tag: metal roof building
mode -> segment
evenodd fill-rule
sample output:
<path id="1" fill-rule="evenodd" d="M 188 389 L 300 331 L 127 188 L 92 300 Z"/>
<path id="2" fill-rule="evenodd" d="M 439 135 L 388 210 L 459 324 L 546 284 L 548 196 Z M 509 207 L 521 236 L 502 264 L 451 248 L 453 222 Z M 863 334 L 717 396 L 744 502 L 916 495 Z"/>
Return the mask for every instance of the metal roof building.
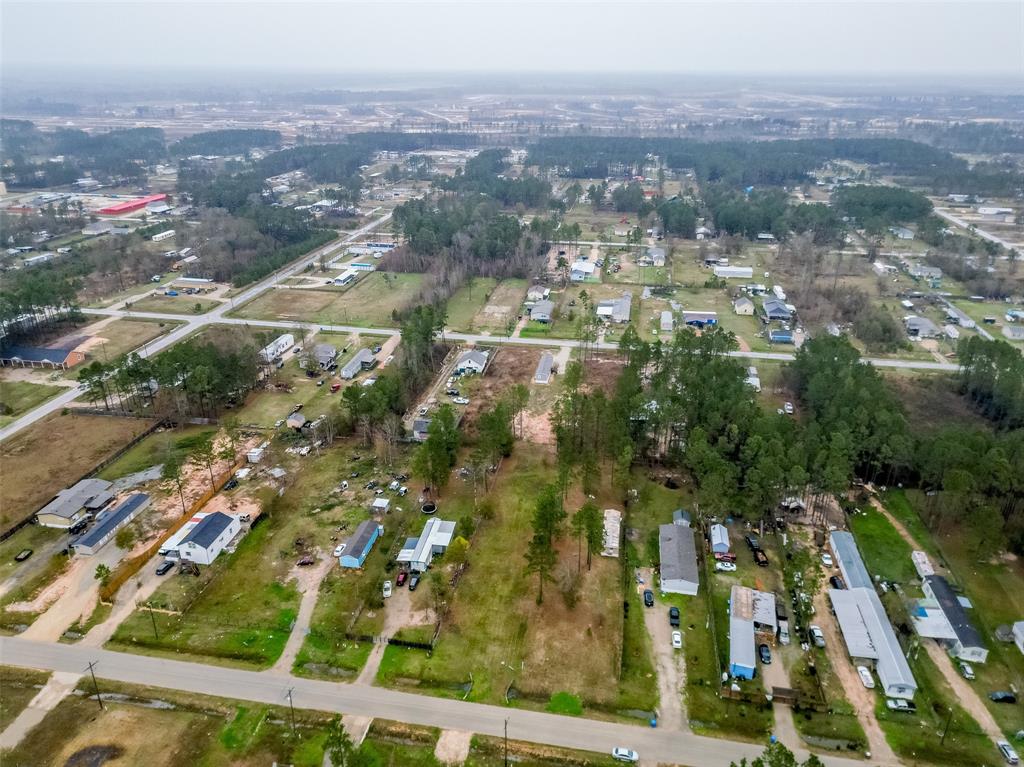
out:
<path id="1" fill-rule="evenodd" d="M 453 537 L 456 523 L 452 521 L 446 521 L 435 517 L 428 520 L 419 538 L 408 538 L 403 547 L 396 558 L 396 562 L 408 564 L 410 570 L 421 572 L 425 571 L 430 564 L 434 556 L 442 554 L 446 551 Z"/>
<path id="2" fill-rule="evenodd" d="M 951 656 L 970 662 L 985 663 L 988 651 L 980 634 L 970 621 L 963 605 L 944 576 L 938 575 L 928 575 L 923 580 L 923 589 L 926 596 L 933 601 L 943 616 L 953 636 L 943 641 Z"/>
<path id="3" fill-rule="evenodd" d="M 91 512 L 97 511 L 113 500 L 114 496 L 110 491 L 111 482 L 96 478 L 89 478 L 80 481 L 71 487 L 60 491 L 57 496 L 37 512 L 37 521 L 41 526 L 63 528 L 70 528 L 83 519 Z"/>
<path id="4" fill-rule="evenodd" d="M 735 678 L 752 679 L 756 672 L 756 663 L 753 594 L 751 589 L 738 585 L 733 585 L 730 597 L 729 669 L 729 674 Z"/>
<path id="5" fill-rule="evenodd" d="M 240 530 L 240 522 L 237 517 L 214 511 L 202 519 L 180 543 L 178 550 L 181 559 L 201 564 L 211 564 Z"/>
<path id="6" fill-rule="evenodd" d="M 535 384 L 548 384 L 551 380 L 554 358 L 550 352 L 544 352 L 541 357 L 533 379 Z"/>
<path id="7" fill-rule="evenodd" d="M 872 589 L 874 588 L 873 582 L 864 565 L 852 533 L 845 531 L 833 531 L 830 536 L 830 547 L 841 572 L 848 590 L 861 587 Z"/>
<path id="8" fill-rule="evenodd" d="M 660 588 L 662 592 L 696 595 L 699 587 L 699 572 L 696 552 L 695 531 L 691 527 L 673 524 L 661 524 L 659 528 L 660 578 Z"/>
<path id="9" fill-rule="evenodd" d="M 376 359 L 370 349 L 362 348 L 339 370 L 339 376 L 344 379 L 348 380 L 353 378 L 357 375 L 364 369 L 371 369 L 376 363 Z"/>
<path id="10" fill-rule="evenodd" d="M 382 525 L 371 519 L 362 521 L 345 545 L 344 550 L 339 558 L 339 562 L 342 567 L 353 568 L 361 567 L 383 529 Z"/>
<path id="11" fill-rule="evenodd" d="M 718 524 L 713 524 L 710 529 L 710 539 L 711 549 L 713 553 L 727 553 L 730 549 L 730 543 L 728 530 L 724 525 Z"/>
<path id="12" fill-rule="evenodd" d="M 885 695 L 894 698 L 913 699 L 917 685 L 882 603 L 873 588 L 857 588 L 841 590 L 829 589 L 829 595 L 841 630 L 851 658 L 873 660 Z"/>
<path id="13" fill-rule="evenodd" d="M 150 496 L 144 493 L 137 493 L 130 496 L 116 507 L 100 514 L 92 528 L 73 543 L 75 554 L 92 555 L 97 552 L 113 538 L 118 530 L 129 523 L 150 504 Z"/>

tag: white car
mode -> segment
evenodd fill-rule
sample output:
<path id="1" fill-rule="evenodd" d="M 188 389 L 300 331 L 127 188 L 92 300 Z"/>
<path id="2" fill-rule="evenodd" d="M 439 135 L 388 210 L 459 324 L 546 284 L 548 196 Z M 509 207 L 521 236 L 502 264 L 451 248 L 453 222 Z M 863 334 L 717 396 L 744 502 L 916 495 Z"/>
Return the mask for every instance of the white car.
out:
<path id="1" fill-rule="evenodd" d="M 280 428 L 285 422 L 283 419 L 279 419 L 275 421 L 274 426 L 276 428 Z"/>
<path id="2" fill-rule="evenodd" d="M 346 544 L 343 543 L 336 546 L 333 552 L 333 556 L 336 558 L 340 558 L 343 554 L 346 548 Z"/>
<path id="3" fill-rule="evenodd" d="M 831 555 L 827 553 L 823 553 L 821 556 L 821 560 L 824 565 L 829 568 L 833 567 L 834 563 L 833 559 Z"/>
<path id="4" fill-rule="evenodd" d="M 457 397 L 453 397 L 452 400 L 453 403 L 461 405 L 468 405 L 470 401 L 469 399 L 461 396 Z"/>
<path id="5" fill-rule="evenodd" d="M 681 631 L 676 630 L 672 632 L 671 637 L 672 647 L 675 649 L 682 649 L 682 636 Z"/>
<path id="6" fill-rule="evenodd" d="M 420 416 L 426 416 L 428 412 L 428 408 L 425 406 L 419 408 L 418 412 Z"/>
<path id="7" fill-rule="evenodd" d="M 965 662 L 960 662 L 958 665 L 961 674 L 963 678 L 970 681 L 975 679 L 975 674 L 971 665 Z"/>
<path id="8" fill-rule="evenodd" d="M 390 580 L 386 580 L 383 585 L 383 596 L 385 599 L 392 597 L 392 583 Z"/>
<path id="9" fill-rule="evenodd" d="M 790 415 L 794 414 L 795 409 L 792 403 L 788 401 L 784 403 L 783 410 L 785 414 Z"/>
<path id="10" fill-rule="evenodd" d="M 612 752 L 612 758 L 617 761 L 635 763 L 639 761 L 638 753 L 625 747 L 615 747 Z"/>
<path id="11" fill-rule="evenodd" d="M 1007 741 L 1000 740 L 996 742 L 997 747 L 1008 765 L 1018 765 L 1020 761 L 1017 754 Z"/>
<path id="12" fill-rule="evenodd" d="M 720 561 L 715 563 L 715 567 L 716 571 L 723 572 L 737 572 L 737 567 L 735 563 Z"/>
<path id="13" fill-rule="evenodd" d="M 875 683 L 870 670 L 864 666 L 857 666 L 856 670 L 865 688 L 870 689 L 874 689 Z"/>

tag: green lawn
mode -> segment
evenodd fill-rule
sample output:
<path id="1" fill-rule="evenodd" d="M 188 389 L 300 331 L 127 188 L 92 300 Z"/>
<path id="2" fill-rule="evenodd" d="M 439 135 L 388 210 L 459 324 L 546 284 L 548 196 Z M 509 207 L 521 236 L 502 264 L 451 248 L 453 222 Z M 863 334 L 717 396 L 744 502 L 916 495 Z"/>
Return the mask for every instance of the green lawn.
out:
<path id="1" fill-rule="evenodd" d="M 216 433 L 213 427 L 186 426 L 174 429 L 166 429 L 153 433 L 128 450 L 120 457 L 101 471 L 98 476 L 103 479 L 110 481 L 141 471 L 165 462 L 170 452 L 182 460 L 187 460 L 193 449 L 204 437 Z"/>
<path id="2" fill-rule="evenodd" d="M 128 308 L 135 311 L 144 312 L 179 314 L 188 315 L 205 313 L 219 306 L 221 302 L 195 295 L 187 295 L 169 296 L 162 294 L 157 294 L 133 302 Z"/>
<path id="3" fill-rule="evenodd" d="M 49 676 L 49 672 L 18 668 L 0 665 L 0 731 L 4 730 L 21 712 L 38 692 L 40 687 L 45 684 Z"/>
<path id="4" fill-rule="evenodd" d="M 911 547 L 899 534 L 885 516 L 869 505 L 862 507 L 862 513 L 849 515 L 849 523 L 865 562 L 868 572 L 873 576 L 878 575 L 884 579 L 904 584 L 915 580 L 917 576 L 911 557 Z"/>
<path id="5" fill-rule="evenodd" d="M 447 326 L 456 331 L 472 332 L 474 325 L 474 319 L 482 308 L 499 282 L 494 278 L 471 278 L 466 285 L 459 289 L 447 302 Z"/>
<path id="6" fill-rule="evenodd" d="M 35 408 L 63 391 L 63 387 L 19 381 L 8 381 L 0 380 L 0 426 L 4 426 L 23 414 Z"/>

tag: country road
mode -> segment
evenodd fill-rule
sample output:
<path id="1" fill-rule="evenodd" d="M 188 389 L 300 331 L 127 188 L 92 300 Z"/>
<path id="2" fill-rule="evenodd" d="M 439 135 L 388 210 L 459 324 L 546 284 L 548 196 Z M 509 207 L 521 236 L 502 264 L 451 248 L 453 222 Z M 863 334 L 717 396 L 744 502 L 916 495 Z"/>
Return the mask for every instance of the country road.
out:
<path id="1" fill-rule="evenodd" d="M 694 735 L 690 733 L 586 719 L 412 694 L 366 685 L 320 681 L 273 673 L 250 671 L 136 655 L 74 645 L 45 643 L 10 637 L 0 639 L 0 661 L 7 665 L 81 674 L 90 662 L 96 662 L 95 673 L 99 679 L 184 691 L 199 694 L 285 706 L 287 690 L 291 687 L 294 705 L 299 708 L 359 715 L 501 737 L 507 719 L 509 738 L 584 751 L 610 752 L 617 745 L 635 749 L 645 761 L 694 767 L 724 767 L 743 758 L 752 759 L 761 753 L 763 746 Z M 829 767 L 871 767 L 871 761 L 822 756 L 822 761 Z M 798 752 L 798 758 L 805 759 L 807 752 Z"/>

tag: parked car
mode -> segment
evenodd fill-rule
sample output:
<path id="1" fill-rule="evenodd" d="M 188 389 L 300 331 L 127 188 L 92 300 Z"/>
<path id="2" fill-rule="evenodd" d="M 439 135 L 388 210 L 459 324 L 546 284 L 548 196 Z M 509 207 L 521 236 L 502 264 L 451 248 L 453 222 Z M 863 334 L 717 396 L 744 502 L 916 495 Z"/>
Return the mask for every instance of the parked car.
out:
<path id="1" fill-rule="evenodd" d="M 335 547 L 333 551 L 333 557 L 339 558 L 343 555 L 347 545 L 346 543 L 342 543 Z"/>
<path id="2" fill-rule="evenodd" d="M 675 630 L 677 631 L 672 631 L 671 637 L 672 647 L 675 649 L 682 649 L 682 636 L 681 631 Z"/>
<path id="3" fill-rule="evenodd" d="M 959 662 L 958 667 L 960 672 L 963 677 L 968 680 L 975 680 L 975 674 L 971 665 L 965 662 Z"/>
<path id="4" fill-rule="evenodd" d="M 458 396 L 452 398 L 452 402 L 459 405 L 467 405 L 471 402 L 467 397 Z"/>
<path id="5" fill-rule="evenodd" d="M 392 596 L 392 583 L 390 580 L 386 580 L 383 585 L 383 598 L 387 599 Z"/>
<path id="6" fill-rule="evenodd" d="M 425 406 L 419 408 L 418 413 L 421 416 L 426 416 L 428 412 L 428 408 Z"/>
<path id="7" fill-rule="evenodd" d="M 737 567 L 735 563 L 724 561 L 719 561 L 715 563 L 715 570 L 721 572 L 737 572 Z"/>
<path id="8" fill-rule="evenodd" d="M 785 414 L 790 415 L 794 415 L 794 407 L 792 403 L 788 401 L 784 403 L 783 410 Z"/>
<path id="9" fill-rule="evenodd" d="M 811 625 L 808 630 L 812 641 L 814 645 L 820 648 L 825 647 L 825 641 L 824 634 L 821 628 L 815 625 Z"/>
<path id="10" fill-rule="evenodd" d="M 1006 691 L 996 691 L 989 694 L 990 700 L 997 703 L 1002 703 L 1015 704 L 1017 701 L 1016 695 L 1012 692 Z"/>
<path id="11" fill-rule="evenodd" d="M 238 487 L 238 480 L 234 478 L 230 478 L 224 485 L 223 489 L 229 491 Z"/>
<path id="12" fill-rule="evenodd" d="M 910 702 L 902 699 L 886 698 L 886 705 L 890 710 L 898 712 L 911 713 L 916 712 L 916 706 Z"/>
<path id="13" fill-rule="evenodd" d="M 284 419 L 279 419 L 275 421 L 274 426 L 275 428 L 279 428 L 283 425 L 284 425 L 285 421 Z"/>
<path id="14" fill-rule="evenodd" d="M 19 551 L 15 556 L 13 560 L 20 563 L 25 561 L 32 556 L 34 550 L 30 548 L 26 548 Z"/>
<path id="15" fill-rule="evenodd" d="M 769 564 L 769 560 L 765 552 L 758 548 L 753 551 L 753 556 L 756 564 L 761 567 L 767 567 Z"/>
<path id="16" fill-rule="evenodd" d="M 380 352 L 382 348 L 382 346 L 378 344 L 373 347 L 372 352 L 374 354 L 376 354 Z"/>
<path id="17" fill-rule="evenodd" d="M 856 670 L 865 688 L 869 689 L 873 689 L 875 685 L 873 677 L 869 669 L 865 666 L 857 666 Z"/>
<path id="18" fill-rule="evenodd" d="M 763 665 L 771 665 L 772 659 L 770 648 L 765 642 L 758 645 L 758 652 L 760 660 Z"/>
<path id="19" fill-rule="evenodd" d="M 678 608 L 672 605 L 669 610 L 669 618 L 670 626 L 675 627 L 679 627 L 680 623 L 680 612 Z"/>
<path id="20" fill-rule="evenodd" d="M 461 396 L 461 392 L 457 389 L 453 388 L 447 388 L 445 391 L 446 394 L 450 396 Z"/>
<path id="21" fill-rule="evenodd" d="M 315 564 L 315 558 L 307 555 L 299 559 L 296 566 L 305 567 Z"/>
<path id="22" fill-rule="evenodd" d="M 617 761 L 635 763 L 639 761 L 639 758 L 637 752 L 624 747 L 617 747 L 612 750 L 612 758 Z"/>
<path id="23" fill-rule="evenodd" d="M 737 558 L 735 552 L 716 552 L 714 555 L 714 559 L 717 561 L 728 562 L 736 562 Z"/>
<path id="24" fill-rule="evenodd" d="M 408 587 L 410 591 L 414 591 L 417 587 L 420 580 L 419 574 L 413 574 L 410 578 Z"/>
<path id="25" fill-rule="evenodd" d="M 829 582 L 832 588 L 838 590 L 845 590 L 845 584 L 839 576 L 834 575 L 829 578 Z"/>
<path id="26" fill-rule="evenodd" d="M 834 566 L 834 562 L 832 556 L 828 553 L 823 553 L 821 556 L 821 561 L 825 566 L 830 568 Z"/>
<path id="27" fill-rule="evenodd" d="M 296 403 L 293 407 L 291 412 L 294 413 L 298 412 L 303 409 L 304 405 L 303 403 Z"/>
<path id="28" fill-rule="evenodd" d="M 408 577 L 408 571 L 402 570 L 398 572 L 396 579 L 396 584 L 399 588 L 404 585 Z"/>
<path id="29" fill-rule="evenodd" d="M 1014 765 L 1018 765 L 1020 762 L 1019 757 L 1015 751 L 1007 741 L 1000 740 L 996 742 L 997 747 L 1007 764 Z"/>
<path id="30" fill-rule="evenodd" d="M 746 544 L 751 551 L 753 551 L 759 548 L 759 541 L 755 536 L 751 535 L 746 535 L 744 539 Z"/>
<path id="31" fill-rule="evenodd" d="M 652 590 L 646 589 L 643 593 L 643 600 L 646 607 L 654 607 L 654 594 Z"/>
<path id="32" fill-rule="evenodd" d="M 166 575 L 174 566 L 174 562 L 170 560 L 164 560 L 156 569 L 156 575 L 161 576 Z"/>

